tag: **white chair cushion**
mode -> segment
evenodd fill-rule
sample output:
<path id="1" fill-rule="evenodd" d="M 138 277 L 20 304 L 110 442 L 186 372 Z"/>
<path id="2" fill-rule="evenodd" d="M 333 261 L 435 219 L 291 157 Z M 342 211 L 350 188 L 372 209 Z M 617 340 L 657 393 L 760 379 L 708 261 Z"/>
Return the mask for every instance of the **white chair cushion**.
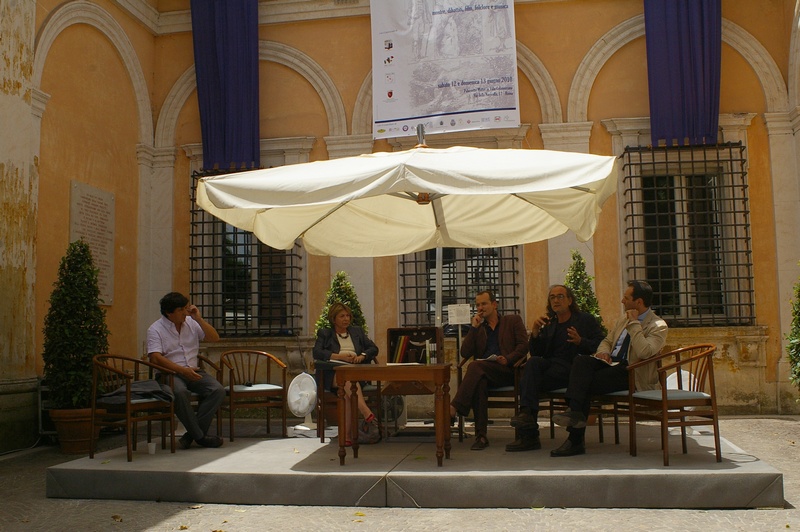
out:
<path id="1" fill-rule="evenodd" d="M 251 386 L 242 385 L 238 384 L 234 386 L 234 391 L 238 393 L 245 392 L 259 392 L 278 391 L 282 389 L 282 387 L 278 385 L 270 384 L 258 384 L 258 383 Z M 225 387 L 226 391 L 228 391 L 230 387 Z"/>
<path id="2" fill-rule="evenodd" d="M 488 390 L 490 392 L 501 392 L 514 391 L 514 386 L 503 386 L 501 387 L 489 387 Z"/>
<path id="3" fill-rule="evenodd" d="M 683 390 L 675 390 L 669 389 L 667 392 L 667 398 L 670 400 L 695 399 L 709 399 L 710 395 L 702 392 L 698 392 Z M 662 399 L 662 390 L 649 390 L 647 391 L 637 392 L 633 394 L 633 398 L 639 398 L 647 400 L 652 400 L 657 401 Z"/>

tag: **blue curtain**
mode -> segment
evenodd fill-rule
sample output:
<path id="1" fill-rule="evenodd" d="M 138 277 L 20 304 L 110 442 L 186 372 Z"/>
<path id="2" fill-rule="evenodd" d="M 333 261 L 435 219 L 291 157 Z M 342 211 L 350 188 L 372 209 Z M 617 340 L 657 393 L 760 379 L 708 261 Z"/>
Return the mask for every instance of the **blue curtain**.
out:
<path id="1" fill-rule="evenodd" d="M 222 169 L 256 168 L 260 166 L 259 128 L 258 37 L 258 0 L 191 0 L 191 9 L 195 66 L 203 148 L 203 170 Z"/>
<path id="2" fill-rule="evenodd" d="M 659 140 L 665 140 L 667 145 L 673 145 L 675 140 L 681 146 L 687 137 L 690 145 L 716 144 L 718 127 L 720 82 L 721 44 L 721 0 L 644 0 L 644 6 L 652 145 L 658 145 Z"/>

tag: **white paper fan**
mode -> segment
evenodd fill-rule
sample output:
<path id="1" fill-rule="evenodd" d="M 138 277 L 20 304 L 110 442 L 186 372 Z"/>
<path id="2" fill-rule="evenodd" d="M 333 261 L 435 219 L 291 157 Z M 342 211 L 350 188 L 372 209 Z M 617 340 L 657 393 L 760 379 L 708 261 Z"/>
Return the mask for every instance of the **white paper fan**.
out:
<path id="1" fill-rule="evenodd" d="M 315 379 L 310 375 L 306 373 L 301 373 L 294 378 L 290 384 L 287 391 L 287 398 L 289 410 L 296 416 L 303 417 L 313 411 L 316 405 L 317 391 L 317 385 Z"/>

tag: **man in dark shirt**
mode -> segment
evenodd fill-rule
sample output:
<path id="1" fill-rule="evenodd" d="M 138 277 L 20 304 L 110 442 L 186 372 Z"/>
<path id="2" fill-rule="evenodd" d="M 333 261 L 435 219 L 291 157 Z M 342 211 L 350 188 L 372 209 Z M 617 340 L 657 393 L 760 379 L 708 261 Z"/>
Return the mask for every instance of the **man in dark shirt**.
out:
<path id="1" fill-rule="evenodd" d="M 515 452 L 541 449 L 537 419 L 541 392 L 567 387 L 573 359 L 579 354 L 588 355 L 594 353 L 603 338 L 603 333 L 596 319 L 590 314 L 581 311 L 575 302 L 572 290 L 563 285 L 553 285 L 549 291 L 547 309 L 547 314 L 540 316 L 534 321 L 530 338 L 530 348 L 531 358 L 526 362 L 523 376 L 520 382 L 520 413 L 511 419 L 511 425 L 518 429 L 519 438 L 506 446 L 506 452 Z"/>

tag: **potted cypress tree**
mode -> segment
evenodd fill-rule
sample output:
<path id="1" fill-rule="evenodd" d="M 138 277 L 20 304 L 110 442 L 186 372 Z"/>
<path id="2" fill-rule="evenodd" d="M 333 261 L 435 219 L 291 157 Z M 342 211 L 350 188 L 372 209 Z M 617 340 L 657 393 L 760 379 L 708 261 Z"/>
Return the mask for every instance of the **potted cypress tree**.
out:
<path id="1" fill-rule="evenodd" d="M 587 273 L 585 261 L 579 251 L 572 249 L 571 254 L 572 262 L 567 271 L 565 278 L 564 284 L 570 288 L 575 296 L 575 301 L 582 311 L 593 315 L 597 320 L 604 335 L 608 332 L 603 323 L 600 313 L 599 303 L 594 292 L 592 284 L 595 278 Z"/>
<path id="2" fill-rule="evenodd" d="M 50 297 L 50 307 L 45 318 L 43 356 L 45 381 L 49 390 L 49 399 L 54 408 L 49 413 L 56 427 L 62 451 L 71 454 L 88 452 L 91 435 L 92 360 L 94 355 L 108 352 L 108 332 L 105 318 L 105 311 L 100 305 L 98 276 L 88 244 L 81 239 L 69 244 L 67 251 L 60 263 L 57 279 Z M 84 425 L 73 433 L 70 428 L 76 420 Z"/>
<path id="3" fill-rule="evenodd" d="M 360 327 L 367 335 L 368 331 L 366 323 L 355 289 L 349 279 L 347 273 L 343 271 L 339 271 L 335 275 L 326 296 L 325 304 L 315 325 L 314 335 L 316 335 L 320 329 L 333 327 L 328 318 L 328 312 L 331 305 L 337 302 L 343 303 L 350 308 L 352 315 L 352 325 Z"/>

